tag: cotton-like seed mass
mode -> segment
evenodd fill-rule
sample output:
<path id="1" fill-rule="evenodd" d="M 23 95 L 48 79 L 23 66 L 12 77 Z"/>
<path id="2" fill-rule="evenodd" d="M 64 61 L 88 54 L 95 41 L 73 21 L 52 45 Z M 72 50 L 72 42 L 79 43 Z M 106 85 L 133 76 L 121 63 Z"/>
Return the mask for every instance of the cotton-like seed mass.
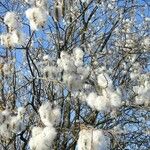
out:
<path id="1" fill-rule="evenodd" d="M 28 4 L 33 5 L 35 2 L 35 0 L 23 0 Z"/>
<path id="2" fill-rule="evenodd" d="M 39 112 L 41 120 L 46 126 L 48 126 L 52 124 L 54 124 L 58 122 L 60 118 L 60 112 L 59 108 L 56 107 L 54 108 L 53 109 L 51 103 L 47 102 L 43 104 L 42 104 L 40 108 L 39 107 Z"/>
<path id="3" fill-rule="evenodd" d="M 95 108 L 95 103 L 94 105 L 96 98 L 97 100 L 97 94 L 93 92 L 91 92 L 88 96 L 86 100 L 88 105 L 92 108 Z"/>
<path id="4" fill-rule="evenodd" d="M 0 36 L 0 41 L 1 45 L 3 45 L 5 47 L 10 48 L 14 48 L 15 46 L 24 44 L 25 40 L 24 35 L 19 31 L 15 30 L 9 33 L 3 34 Z"/>
<path id="5" fill-rule="evenodd" d="M 47 8 L 48 1 L 46 0 L 35 0 L 36 6 L 37 7 L 45 9 Z"/>
<path id="6" fill-rule="evenodd" d="M 148 36 L 143 39 L 143 43 L 142 43 L 145 49 L 148 50 L 150 49 L 150 37 Z"/>
<path id="7" fill-rule="evenodd" d="M 100 87 L 105 88 L 108 86 L 111 86 L 112 84 L 112 82 L 108 74 L 104 73 L 102 73 L 97 76 L 98 84 Z"/>
<path id="8" fill-rule="evenodd" d="M 150 99 L 150 86 L 149 81 L 145 81 L 144 83 L 139 86 L 134 86 L 133 88 L 134 92 L 138 95 L 135 97 L 135 103 L 139 105 L 146 103 L 149 103 Z"/>
<path id="9" fill-rule="evenodd" d="M 33 127 L 32 132 L 32 136 L 34 137 L 40 135 L 42 133 L 43 129 L 42 127 Z"/>
<path id="10" fill-rule="evenodd" d="M 95 106 L 96 110 L 101 111 L 105 111 L 109 109 L 108 105 L 109 107 L 108 103 L 108 99 L 103 96 L 98 96 L 95 101 Z"/>
<path id="11" fill-rule="evenodd" d="M 99 111 L 104 111 L 108 109 L 107 105 L 108 101 L 104 96 L 99 96 L 95 93 L 93 92 L 89 94 L 86 100 L 88 105 L 93 109 L 95 109 Z"/>
<path id="12" fill-rule="evenodd" d="M 43 70 L 44 76 L 47 78 L 52 80 L 53 79 L 57 79 L 57 77 L 58 77 L 60 72 L 59 68 L 57 68 L 54 66 L 46 66 Z"/>
<path id="13" fill-rule="evenodd" d="M 44 127 L 46 128 L 37 127 L 33 127 L 32 132 L 32 136 L 29 142 L 30 149 L 33 150 L 49 150 L 51 146 L 53 141 L 55 138 L 57 133 L 54 127 L 53 126 L 49 124 L 49 126 Z"/>
<path id="14" fill-rule="evenodd" d="M 19 127 L 21 122 L 20 120 L 21 119 L 16 116 L 12 116 L 14 117 L 11 117 L 10 123 L 11 131 L 15 133 L 18 131 L 19 131 Z"/>
<path id="15" fill-rule="evenodd" d="M 20 119 L 22 119 L 24 114 L 25 114 L 25 108 L 23 107 L 18 107 L 17 111 L 18 111 L 17 117 Z"/>
<path id="16" fill-rule="evenodd" d="M 1 118 L 0 122 L 1 120 L 0 125 L 0 135 L 6 140 L 11 139 L 13 136 L 13 134 L 18 132 L 21 128 L 21 123 L 22 121 L 19 114 L 17 115 L 12 114 L 12 112 L 10 110 L 6 109 L 4 111 L 0 112 L 0 120 Z"/>
<path id="17" fill-rule="evenodd" d="M 77 59 L 83 59 L 84 53 L 82 50 L 83 49 L 81 49 L 77 47 L 77 49 L 76 47 L 73 51 L 73 54 L 76 60 Z"/>
<path id="18" fill-rule="evenodd" d="M 0 37 L 0 41 L 1 45 L 5 46 L 3 47 L 11 48 L 15 46 L 15 45 L 12 35 L 9 33 L 5 33 L 7 34 L 2 34 Z"/>
<path id="19" fill-rule="evenodd" d="M 0 126 L 0 134 L 2 138 L 7 139 L 11 138 L 12 134 L 10 128 L 9 127 L 9 123 L 6 122 L 4 123 Z"/>
<path id="20" fill-rule="evenodd" d="M 121 104 L 121 94 L 116 91 L 112 92 L 110 92 L 110 97 L 109 95 L 110 99 L 111 107 L 116 107 L 116 108 L 120 106 L 121 106 L 122 102 Z"/>
<path id="21" fill-rule="evenodd" d="M 78 150 L 92 150 L 90 149 L 95 150 L 108 150 L 109 148 L 109 140 L 108 138 L 104 136 L 103 132 L 100 130 L 90 129 L 88 130 L 82 129 L 79 134 L 78 143 Z"/>
<path id="22" fill-rule="evenodd" d="M 86 66 L 83 66 L 83 60 L 80 58 L 83 58 L 83 51 L 79 48 L 77 48 L 73 51 L 75 51 L 74 54 L 71 55 L 66 52 L 62 51 L 60 55 L 60 59 L 57 60 L 57 63 L 59 67 L 63 70 L 64 70 L 63 77 L 63 81 L 67 86 L 69 89 L 70 90 L 74 90 L 81 89 L 83 83 L 84 83 L 90 72 L 90 68 Z M 77 60 L 78 59 L 80 62 L 77 62 Z M 77 65 L 76 62 L 78 63 Z M 75 58 L 77 57 L 77 59 Z"/>
<path id="23" fill-rule="evenodd" d="M 57 134 L 57 133 L 53 125 L 59 121 L 60 117 L 60 112 L 59 108 L 55 107 L 53 108 L 51 104 L 52 103 L 47 102 L 45 103 L 43 103 L 39 109 L 39 113 L 42 121 L 46 127 L 42 128 L 43 127 L 33 127 L 32 132 L 32 137 L 30 138 L 29 145 L 31 150 L 49 150 L 51 147 L 52 143 L 55 138 Z"/>
<path id="24" fill-rule="evenodd" d="M 79 48 L 75 48 L 73 52 L 74 62 L 75 60 L 75 65 L 78 67 L 83 65 L 83 60 L 84 52 Z"/>
<path id="25" fill-rule="evenodd" d="M 26 16 L 29 20 L 31 29 L 34 30 L 38 30 L 40 28 L 44 27 L 45 24 L 48 16 L 47 15 L 46 11 L 43 10 L 43 9 L 36 7 L 32 7 L 34 8 L 30 8 L 27 10 L 26 10 L 25 14 L 26 12 Z"/>
<path id="26" fill-rule="evenodd" d="M 43 58 L 43 60 L 48 60 L 50 58 L 49 55 L 44 55 Z"/>
<path id="27" fill-rule="evenodd" d="M 16 30 L 17 28 L 17 31 L 19 27 L 20 29 L 21 25 L 21 21 L 20 23 L 19 18 L 18 14 L 17 14 L 14 12 L 7 12 L 5 16 L 4 17 L 4 22 L 7 26 L 8 25 L 10 31 Z"/>
<path id="28" fill-rule="evenodd" d="M 118 89 L 116 90 L 113 89 L 108 87 L 109 88 L 102 89 L 102 93 L 101 94 L 103 95 L 97 95 L 97 93 L 93 92 L 92 92 L 87 96 L 85 101 L 87 102 L 88 106 L 89 106 L 93 109 L 95 109 L 99 111 L 107 111 L 111 108 L 117 108 L 121 106 L 122 102 L 122 95 L 120 91 Z"/>

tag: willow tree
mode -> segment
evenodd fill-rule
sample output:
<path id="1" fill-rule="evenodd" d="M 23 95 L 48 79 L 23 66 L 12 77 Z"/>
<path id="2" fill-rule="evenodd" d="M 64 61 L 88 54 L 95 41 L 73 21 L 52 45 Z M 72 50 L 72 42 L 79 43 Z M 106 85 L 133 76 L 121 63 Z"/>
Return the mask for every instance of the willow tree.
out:
<path id="1" fill-rule="evenodd" d="M 150 148 L 150 83 L 149 69 L 150 59 L 150 40 L 149 31 L 150 19 L 149 14 L 150 5 L 149 0 L 0 0 L 0 27 L 1 31 L 0 40 L 1 44 L 0 49 L 0 149 L 9 150 L 76 150 L 74 149 L 83 150 L 149 150 Z"/>

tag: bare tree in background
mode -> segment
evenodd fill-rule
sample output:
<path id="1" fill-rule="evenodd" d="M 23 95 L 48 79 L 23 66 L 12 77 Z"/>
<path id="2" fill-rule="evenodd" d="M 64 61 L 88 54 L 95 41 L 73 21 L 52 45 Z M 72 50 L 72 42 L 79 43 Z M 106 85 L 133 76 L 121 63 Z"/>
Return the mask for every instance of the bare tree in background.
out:
<path id="1" fill-rule="evenodd" d="M 0 0 L 0 40 L 1 44 L 0 49 L 0 149 L 5 150 L 76 150 L 150 150 L 150 61 L 150 4 L 149 0 L 45 0 Z"/>

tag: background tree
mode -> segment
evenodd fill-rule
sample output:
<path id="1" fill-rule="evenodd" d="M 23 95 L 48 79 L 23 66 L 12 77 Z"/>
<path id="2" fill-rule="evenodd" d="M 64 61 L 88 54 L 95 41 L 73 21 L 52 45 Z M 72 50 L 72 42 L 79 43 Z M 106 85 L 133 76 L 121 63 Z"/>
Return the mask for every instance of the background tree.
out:
<path id="1" fill-rule="evenodd" d="M 149 150 L 150 148 L 150 80 L 149 72 L 150 56 L 150 42 L 149 31 L 150 19 L 149 15 L 150 4 L 149 0 L 54 0 L 0 0 L 0 27 L 1 31 L 0 64 L 0 143 L 1 149 L 10 150 L 30 149 L 35 150 L 48 150 L 52 149 L 61 150 L 104 150 L 108 149 L 121 150 L 131 149 L 138 150 Z"/>

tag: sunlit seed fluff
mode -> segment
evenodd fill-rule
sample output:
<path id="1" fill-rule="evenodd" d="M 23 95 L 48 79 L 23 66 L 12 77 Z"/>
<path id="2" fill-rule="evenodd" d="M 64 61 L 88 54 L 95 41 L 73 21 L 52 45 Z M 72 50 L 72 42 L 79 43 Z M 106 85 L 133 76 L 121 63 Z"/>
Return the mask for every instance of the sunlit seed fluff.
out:
<path id="1" fill-rule="evenodd" d="M 35 0 L 23 0 L 28 4 L 33 5 L 35 2 Z"/>
<path id="2" fill-rule="evenodd" d="M 39 135 L 43 132 L 43 128 L 41 127 L 33 127 L 32 132 L 32 137 L 34 137 Z"/>
<path id="3" fill-rule="evenodd" d="M 3 123 L 5 118 L 4 117 L 1 112 L 0 110 L 0 124 L 2 124 Z"/>
<path id="4" fill-rule="evenodd" d="M 45 138 L 46 142 L 47 140 L 47 145 L 49 140 L 50 144 L 54 139 L 55 138 L 57 133 L 54 127 L 50 126 L 44 128 L 42 133 L 42 137 Z"/>
<path id="5" fill-rule="evenodd" d="M 79 134 L 78 143 L 78 150 L 108 150 L 109 148 L 109 140 L 106 138 L 101 130 L 90 129 L 88 130 L 82 129 Z"/>
<path id="6" fill-rule="evenodd" d="M 41 7 L 39 8 L 47 9 L 47 7 L 48 1 L 46 0 L 36 0 L 35 3 L 36 3 L 36 7 Z"/>
<path id="7" fill-rule="evenodd" d="M 43 9 L 36 7 L 32 7 L 34 8 L 28 8 L 30 9 L 26 10 L 26 17 L 29 19 L 31 28 L 33 30 L 38 30 L 40 28 L 44 27 L 45 24 L 47 20 L 48 15 L 47 17 L 46 11 L 43 10 Z"/>
<path id="8" fill-rule="evenodd" d="M 93 109 L 97 109 L 95 107 L 95 102 L 97 98 L 97 94 L 93 92 L 91 92 L 86 99 L 86 101 L 88 105 L 89 106 Z"/>
<path id="9" fill-rule="evenodd" d="M 5 122 L 1 125 L 0 126 L 0 134 L 2 138 L 8 139 L 12 137 L 12 134 L 8 123 L 6 122 Z"/>
<path id="10" fill-rule="evenodd" d="M 92 130 L 84 130 L 84 129 L 80 131 L 78 141 L 78 150 L 91 150 L 92 147 L 91 142 Z"/>
<path id="11" fill-rule="evenodd" d="M 64 51 L 62 51 L 60 55 L 61 58 L 69 58 L 70 57 L 68 53 Z"/>
<path id="12" fill-rule="evenodd" d="M 45 103 L 43 103 L 39 109 L 39 113 L 41 118 L 41 121 L 47 126 L 52 125 L 50 124 L 54 124 L 58 122 L 60 118 L 60 112 L 59 108 L 56 107 L 54 108 L 53 109 L 51 103 L 47 102 Z"/>
<path id="13" fill-rule="evenodd" d="M 7 34 L 2 34 L 0 37 L 0 41 L 1 45 L 2 45 L 7 48 L 13 48 L 15 45 L 12 35 L 9 33 L 5 33 Z"/>
<path id="14" fill-rule="evenodd" d="M 5 111 L 0 112 L 0 124 L 1 126 L 4 122 L 8 122 L 10 119 L 10 112 L 7 110 L 3 110 Z"/>
<path id="15" fill-rule="evenodd" d="M 81 101 L 86 102 L 87 95 L 86 94 L 86 93 L 82 92 L 84 91 L 81 91 L 78 96 L 78 97 Z"/>
<path id="16" fill-rule="evenodd" d="M 44 145 L 43 140 L 39 134 L 39 136 L 31 137 L 29 141 L 29 146 L 31 150 L 41 150 L 39 149 L 43 150 L 45 149 L 41 149 L 46 145 Z"/>
<path id="17" fill-rule="evenodd" d="M 77 48 L 74 49 L 73 52 L 74 57 L 78 60 L 81 59 L 83 59 L 84 54 L 83 50 L 77 47 Z"/>
<path id="18" fill-rule="evenodd" d="M 108 105 L 109 107 L 108 103 L 108 99 L 103 96 L 98 96 L 95 101 L 95 106 L 96 110 L 101 111 L 107 111 L 109 109 Z"/>
<path id="19" fill-rule="evenodd" d="M 56 107 L 52 110 L 53 118 L 51 121 L 53 125 L 54 123 L 57 124 L 59 122 L 61 115 L 60 109 L 57 107 Z"/>
<path id="20" fill-rule="evenodd" d="M 84 71 L 80 74 L 81 76 L 81 80 L 83 80 L 87 78 L 89 76 L 90 72 L 90 67 L 83 67 L 82 71 Z"/>
<path id="21" fill-rule="evenodd" d="M 25 37 L 23 33 L 19 31 L 15 30 L 11 33 L 12 42 L 16 45 L 21 45 L 25 44 Z"/>
<path id="22" fill-rule="evenodd" d="M 7 26 L 8 25 L 10 31 L 17 29 L 19 29 L 21 26 L 21 22 L 19 21 L 19 17 L 17 13 L 13 12 L 7 12 L 5 16 L 4 17 L 4 22 Z"/>
<path id="23" fill-rule="evenodd" d="M 106 111 L 108 108 L 108 102 L 107 98 L 106 98 L 103 96 L 99 96 L 95 93 L 93 92 L 91 93 L 87 96 L 87 97 L 86 101 L 88 105 L 89 106 L 93 109 L 95 109 L 99 111 Z"/>
<path id="24" fill-rule="evenodd" d="M 122 103 L 121 102 L 121 96 L 115 91 L 112 93 L 110 93 L 110 98 L 111 106 L 114 107 L 120 107 Z"/>
<path id="25" fill-rule="evenodd" d="M 105 88 L 112 85 L 112 82 L 109 76 L 107 75 L 109 74 L 103 73 L 102 73 L 97 76 L 98 84 L 100 87 Z"/>
<path id="26" fill-rule="evenodd" d="M 47 66 L 42 70 L 44 75 L 47 79 L 53 80 L 51 79 L 56 79 L 58 77 L 60 70 L 59 72 L 59 68 L 57 68 L 54 66 Z"/>
<path id="27" fill-rule="evenodd" d="M 8 63 L 6 63 L 3 65 L 3 69 L 2 69 L 4 74 L 7 75 L 11 74 L 13 71 L 13 69 L 12 64 Z"/>
<path id="28" fill-rule="evenodd" d="M 33 138 L 31 137 L 29 141 L 29 146 L 31 150 L 36 150 L 36 145 L 35 138 Z"/>
<path id="29" fill-rule="evenodd" d="M 150 37 L 146 36 L 148 37 L 146 37 L 143 39 L 143 43 L 142 43 L 145 49 L 149 50 L 150 48 Z"/>
<path id="30" fill-rule="evenodd" d="M 79 75 L 74 73 L 64 73 L 63 78 L 64 83 L 65 83 L 70 90 L 73 89 L 79 89 L 81 87 L 82 83 L 81 79 Z"/>
<path id="31" fill-rule="evenodd" d="M 30 140 L 29 141 L 29 145 L 31 150 L 49 150 L 51 147 L 52 143 L 55 138 L 57 133 L 54 127 L 52 125 L 44 128 L 38 127 L 34 127 L 32 130 L 32 136 Z"/>
<path id="32" fill-rule="evenodd" d="M 49 55 L 44 55 L 43 58 L 43 60 L 49 60 L 50 59 Z"/>
<path id="33" fill-rule="evenodd" d="M 10 113 L 10 110 L 6 109 L 3 111 L 2 110 L 2 115 L 5 116 L 5 119 L 9 119 L 11 111 Z"/>
<path id="34" fill-rule="evenodd" d="M 0 37 L 1 46 L 2 45 L 8 48 L 12 48 L 18 45 L 21 45 L 25 43 L 25 39 L 23 33 L 19 32 L 21 31 L 13 30 L 12 32 L 4 34 L 3 33 Z"/>
<path id="35" fill-rule="evenodd" d="M 83 66 L 83 61 L 81 60 L 75 60 L 75 63 L 74 63 L 76 67 Z"/>
<path id="36" fill-rule="evenodd" d="M 18 116 L 13 116 L 12 118 L 11 116 L 10 123 L 11 131 L 15 133 L 18 131 L 19 131 L 20 123 L 21 123 L 20 118 L 16 117 Z"/>
<path id="37" fill-rule="evenodd" d="M 130 76 L 131 80 L 133 80 L 137 79 L 138 75 L 138 73 L 132 72 L 131 71 Z"/>
<path id="38" fill-rule="evenodd" d="M 26 111 L 24 107 L 18 107 L 17 112 L 18 113 L 17 116 L 19 119 L 23 119 L 23 117 L 25 113 L 25 111 Z"/>
<path id="39" fill-rule="evenodd" d="M 134 91 L 137 95 L 135 99 L 135 103 L 139 105 L 147 103 L 147 105 L 150 101 L 150 88 L 149 81 L 144 81 L 144 83 L 139 86 L 134 86 L 133 89 Z"/>
<path id="40" fill-rule="evenodd" d="M 47 103 L 48 104 L 45 103 L 44 105 L 43 103 L 39 110 L 39 112 L 41 120 L 44 124 L 45 125 L 47 126 L 51 124 L 50 121 L 49 116 L 50 118 L 51 105 Z"/>
<path id="41" fill-rule="evenodd" d="M 58 66 L 65 70 L 67 72 L 75 72 L 76 68 L 73 61 L 71 56 L 67 53 L 63 51 L 62 51 L 60 55 L 61 58 L 57 60 L 57 62 Z"/>
<path id="42" fill-rule="evenodd" d="M 83 65 L 83 60 L 84 52 L 79 48 L 75 48 L 73 51 L 73 55 L 74 61 L 76 66 L 78 67 Z"/>

